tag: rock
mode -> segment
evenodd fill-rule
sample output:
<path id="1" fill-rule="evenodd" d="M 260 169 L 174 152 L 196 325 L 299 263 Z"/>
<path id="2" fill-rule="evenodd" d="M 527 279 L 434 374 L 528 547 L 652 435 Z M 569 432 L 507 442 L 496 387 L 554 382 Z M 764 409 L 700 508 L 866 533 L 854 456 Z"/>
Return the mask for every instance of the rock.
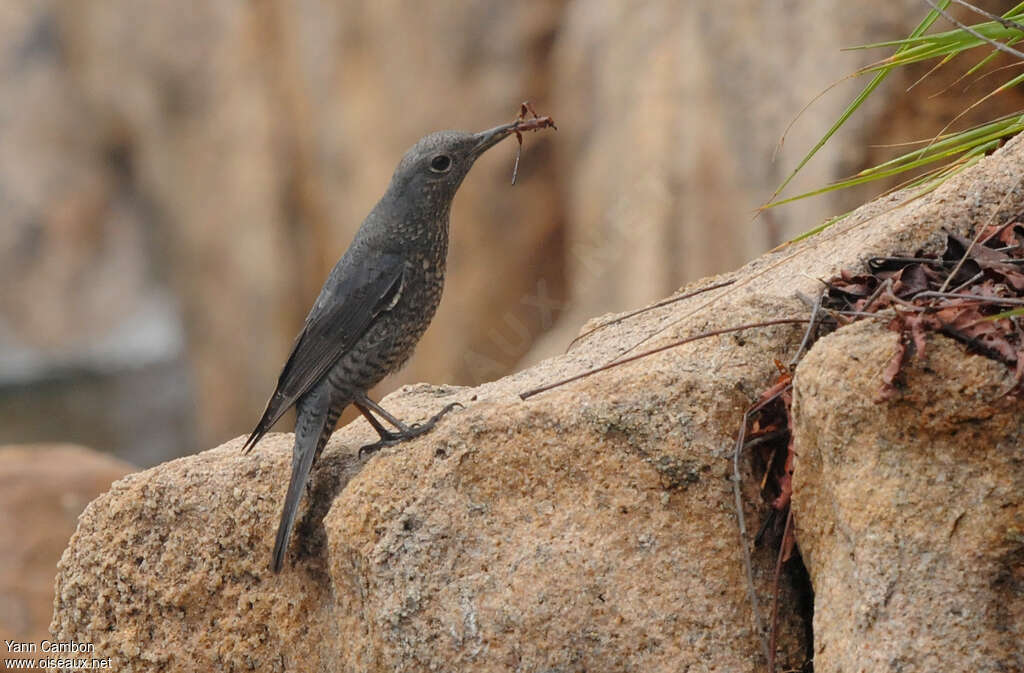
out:
<path id="1" fill-rule="evenodd" d="M 86 448 L 69 445 L 0 445 L 0 533 L 0 640 L 38 643 L 48 637 L 48 627 L 53 610 L 54 580 L 57 563 L 75 528 L 78 517 L 89 501 L 108 489 L 113 481 L 134 470 L 132 466 Z M 3 647 L 4 659 L 17 657 Z"/>
<path id="2" fill-rule="evenodd" d="M 463 421 L 462 438 L 446 432 L 412 451 L 384 453 L 361 472 L 352 450 L 371 439 L 363 421 L 337 434 L 314 487 L 322 510 L 301 523 L 286 570 L 278 577 L 268 572 L 269 546 L 279 514 L 278 484 L 290 464 L 290 435 L 275 435 L 250 458 L 239 455 L 239 441 L 129 477 L 93 505 L 65 558 L 53 632 L 88 639 L 121 670 L 255 667 L 259 670 L 491 670 L 605 666 L 605 670 L 674 670 L 675 662 L 700 659 L 734 670 L 751 670 L 756 649 L 739 576 L 735 531 L 723 499 L 730 489 L 712 455 L 692 458 L 696 480 L 670 489 L 640 441 L 632 452 L 613 445 L 627 423 L 673 422 L 663 410 L 643 403 L 614 405 L 621 425 L 609 428 L 602 409 L 591 409 L 590 429 L 576 429 L 524 407 L 512 420 L 488 402 Z M 784 648 L 796 662 L 802 653 L 797 620 L 786 618 Z M 510 442 L 531 441 L 537 453 L 509 453 Z M 770 558 L 759 566 L 762 588 Z M 421 402 L 435 399 L 421 389 Z"/>
<path id="3" fill-rule="evenodd" d="M 838 331 L 817 343 L 799 365 L 795 383 L 794 433 L 797 456 L 793 505 L 800 546 L 815 589 L 815 670 L 821 673 L 893 670 L 1024 671 L 1024 436 L 1024 402 L 1004 394 L 1014 385 L 1013 372 L 995 361 L 965 353 L 964 347 L 942 336 L 929 337 L 924 354 L 911 360 L 904 371 L 906 384 L 892 403 L 880 403 L 881 372 L 895 352 L 898 335 L 877 323 L 866 321 Z"/>
<path id="4" fill-rule="evenodd" d="M 243 439 L 130 476 L 89 506 L 61 562 L 52 632 L 58 638 L 90 641 L 121 670 L 215 670 L 426 671 L 456 665 L 463 670 L 764 670 L 748 597 L 730 488 L 732 446 L 744 409 L 778 376 L 774 361 L 791 358 L 803 335 L 802 325 L 775 325 L 692 342 L 523 400 L 518 394 L 611 361 L 629 348 L 654 348 L 704 331 L 809 312 L 793 292 L 817 293 L 818 281 L 875 254 L 941 244 L 946 229 L 964 233 L 979 223 L 1005 219 L 1024 209 L 1019 177 L 1024 141 L 1019 139 L 917 200 L 901 193 L 871 204 L 815 238 L 756 260 L 734 274 L 729 287 L 611 324 L 586 336 L 566 354 L 477 389 L 412 387 L 389 397 L 384 404 L 409 422 L 422 419 L 452 400 L 465 404 L 428 435 L 359 461 L 356 449 L 375 437 L 364 420 L 337 431 L 320 462 L 282 575 L 269 574 L 268 562 L 290 463 L 291 437 L 274 434 L 247 457 L 238 452 Z M 781 585 L 779 666 L 801 666 L 809 646 L 792 577 Z M 762 606 L 769 604 L 774 552 L 754 551 L 754 581 Z M 748 526 L 755 531 L 767 510 L 758 502 L 758 475 L 742 466 Z"/>

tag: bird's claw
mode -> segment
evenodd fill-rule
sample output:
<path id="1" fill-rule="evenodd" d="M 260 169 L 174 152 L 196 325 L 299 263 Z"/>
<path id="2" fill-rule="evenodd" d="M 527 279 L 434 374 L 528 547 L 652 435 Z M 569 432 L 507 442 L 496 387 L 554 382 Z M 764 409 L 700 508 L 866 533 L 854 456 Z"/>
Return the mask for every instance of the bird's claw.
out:
<path id="1" fill-rule="evenodd" d="M 358 456 L 361 460 L 365 456 L 371 454 L 384 447 L 395 445 L 407 440 L 417 437 L 430 431 L 442 417 L 457 407 L 466 408 L 463 404 L 453 401 L 425 422 L 414 424 L 399 432 L 390 432 L 382 433 L 380 441 L 361 447 L 358 452 Z"/>
<path id="2" fill-rule="evenodd" d="M 444 407 L 442 410 L 426 421 L 422 423 L 416 422 L 409 427 L 409 431 L 418 431 L 417 434 L 411 435 L 410 438 L 427 431 L 434 427 L 439 420 L 445 415 L 457 407 L 462 408 L 466 408 L 461 402 L 452 402 Z"/>
<path id="3" fill-rule="evenodd" d="M 361 460 L 366 456 L 376 452 L 381 448 L 397 444 L 408 437 L 395 433 L 388 432 L 386 436 L 382 436 L 378 441 L 361 447 L 358 451 L 358 458 Z"/>

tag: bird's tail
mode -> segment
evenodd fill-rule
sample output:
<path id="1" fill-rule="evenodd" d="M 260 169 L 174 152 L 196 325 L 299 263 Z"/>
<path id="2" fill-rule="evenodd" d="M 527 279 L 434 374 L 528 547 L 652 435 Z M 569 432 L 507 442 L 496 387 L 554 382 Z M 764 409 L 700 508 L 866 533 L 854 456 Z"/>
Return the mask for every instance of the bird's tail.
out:
<path id="1" fill-rule="evenodd" d="M 271 566 L 274 573 L 278 573 L 282 568 L 302 495 L 308 481 L 312 466 L 330 438 L 341 412 L 347 404 L 336 405 L 325 404 L 320 407 L 321 400 L 310 400 L 307 406 L 300 404 L 299 417 L 296 427 L 291 476 L 275 541 Z"/>
<path id="2" fill-rule="evenodd" d="M 286 495 L 273 551 L 272 567 L 273 573 L 278 573 L 282 568 L 290 537 L 294 524 L 300 499 L 305 488 L 312 466 L 314 458 L 317 452 L 312 442 L 306 442 L 304 447 L 299 445 L 303 438 L 297 434 L 293 457 L 292 473 Z M 330 435 L 329 429 L 325 434 Z"/>

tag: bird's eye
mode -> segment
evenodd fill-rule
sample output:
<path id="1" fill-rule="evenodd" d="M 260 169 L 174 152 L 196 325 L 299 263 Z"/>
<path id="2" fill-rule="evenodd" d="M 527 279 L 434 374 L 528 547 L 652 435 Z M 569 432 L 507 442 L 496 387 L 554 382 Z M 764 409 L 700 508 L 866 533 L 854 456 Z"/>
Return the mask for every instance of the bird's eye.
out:
<path id="1" fill-rule="evenodd" d="M 430 166 L 431 170 L 438 173 L 442 173 L 446 172 L 451 168 L 452 162 L 451 158 L 447 155 L 442 154 L 434 157 L 431 161 Z"/>

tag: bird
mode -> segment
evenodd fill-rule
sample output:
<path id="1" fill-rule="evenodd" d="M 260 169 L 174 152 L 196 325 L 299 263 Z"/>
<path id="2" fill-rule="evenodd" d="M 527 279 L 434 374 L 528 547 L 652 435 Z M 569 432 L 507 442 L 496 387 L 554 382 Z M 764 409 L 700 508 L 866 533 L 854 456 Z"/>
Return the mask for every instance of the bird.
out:
<path id="1" fill-rule="evenodd" d="M 333 432 L 343 410 L 353 404 L 380 436 L 380 441 L 362 448 L 359 455 L 427 433 L 456 404 L 450 404 L 422 424 L 407 425 L 369 398 L 367 391 L 406 362 L 434 315 L 441 298 L 445 275 L 451 204 L 456 193 L 477 158 L 508 136 L 539 127 L 521 119 L 477 133 L 440 131 L 422 137 L 401 159 L 385 192 L 362 223 L 345 253 L 332 269 L 312 307 L 282 369 L 275 388 L 260 419 L 242 447 L 247 455 L 292 405 L 297 410 L 291 473 L 272 554 L 271 567 L 275 574 L 282 570 L 299 503 L 313 466 Z"/>

